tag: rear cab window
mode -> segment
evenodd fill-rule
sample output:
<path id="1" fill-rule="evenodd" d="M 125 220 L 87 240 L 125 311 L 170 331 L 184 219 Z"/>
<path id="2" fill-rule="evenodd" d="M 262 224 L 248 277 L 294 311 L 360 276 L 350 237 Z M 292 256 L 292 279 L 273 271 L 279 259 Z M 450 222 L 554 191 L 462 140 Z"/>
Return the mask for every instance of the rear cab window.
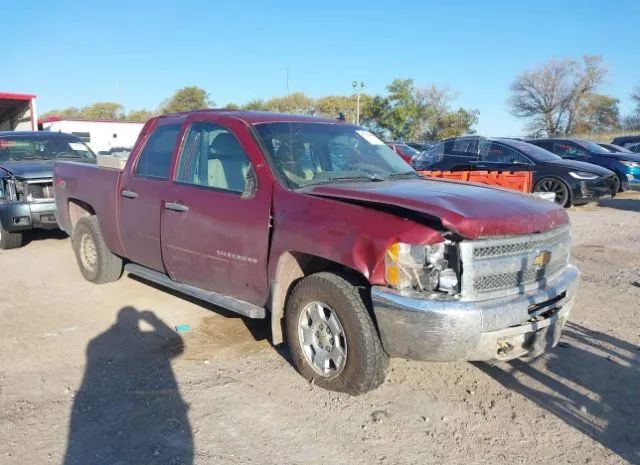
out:
<path id="1" fill-rule="evenodd" d="M 147 140 L 138 158 L 134 172 L 137 177 L 141 177 L 160 180 L 164 180 L 168 179 L 172 156 L 175 149 L 182 124 L 180 123 L 170 123 L 156 126 Z"/>

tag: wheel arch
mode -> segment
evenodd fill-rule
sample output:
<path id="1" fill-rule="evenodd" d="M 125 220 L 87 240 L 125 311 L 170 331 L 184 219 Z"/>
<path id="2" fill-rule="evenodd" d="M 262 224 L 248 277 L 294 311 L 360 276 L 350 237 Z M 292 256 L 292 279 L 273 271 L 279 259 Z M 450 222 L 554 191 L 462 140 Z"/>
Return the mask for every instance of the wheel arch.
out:
<path id="1" fill-rule="evenodd" d="M 298 281 L 311 274 L 323 271 L 335 272 L 346 277 L 354 284 L 365 286 L 369 285 L 368 281 L 364 275 L 356 270 L 334 261 L 320 256 L 294 251 L 286 251 L 280 255 L 274 275 L 271 280 L 270 293 L 268 304 L 271 321 L 272 343 L 276 345 L 284 342 L 283 319 L 285 315 L 286 302 L 292 288 Z"/>
<path id="2" fill-rule="evenodd" d="M 72 198 L 68 200 L 69 229 L 68 233 L 72 235 L 75 227 L 80 219 L 81 218 L 91 216 L 96 214 L 95 209 L 91 205 L 86 202 L 76 199 Z"/>
<path id="3" fill-rule="evenodd" d="M 537 186 L 545 180 L 549 179 L 553 179 L 562 183 L 566 188 L 568 192 L 568 196 L 567 207 L 572 205 L 574 201 L 573 187 L 564 179 L 558 175 L 551 174 L 542 176 L 539 180 L 534 183 L 534 193 L 536 190 Z"/>

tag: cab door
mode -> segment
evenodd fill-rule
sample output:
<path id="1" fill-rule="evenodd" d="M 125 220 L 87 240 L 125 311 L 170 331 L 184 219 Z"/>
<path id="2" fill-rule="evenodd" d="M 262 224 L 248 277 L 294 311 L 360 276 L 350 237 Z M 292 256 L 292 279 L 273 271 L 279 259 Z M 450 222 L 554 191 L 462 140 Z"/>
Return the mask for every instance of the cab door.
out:
<path id="1" fill-rule="evenodd" d="M 244 124 L 237 119 L 210 115 L 196 115 L 187 121 L 183 144 L 177 159 L 172 182 L 163 207 L 161 233 L 164 264 L 171 278 L 176 281 L 237 298 L 258 305 L 264 305 L 268 295 L 267 268 L 272 180 L 257 144 Z"/>
<path id="2" fill-rule="evenodd" d="M 118 216 L 120 236 L 127 258 L 134 262 L 164 273 L 161 247 L 160 232 L 162 207 L 165 195 L 170 187 L 169 173 L 172 160 L 177 148 L 182 125 L 182 120 L 164 118 L 155 122 L 138 153 L 131 153 L 135 163 L 130 163 L 122 175 L 118 195 Z"/>

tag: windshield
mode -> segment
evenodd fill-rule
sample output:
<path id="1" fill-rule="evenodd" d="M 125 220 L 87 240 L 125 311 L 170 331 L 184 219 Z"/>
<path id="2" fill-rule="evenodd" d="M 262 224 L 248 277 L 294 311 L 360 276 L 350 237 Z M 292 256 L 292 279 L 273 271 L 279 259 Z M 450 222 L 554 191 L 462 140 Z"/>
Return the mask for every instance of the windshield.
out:
<path id="1" fill-rule="evenodd" d="M 408 145 L 404 144 L 396 144 L 396 146 L 401 148 L 401 149 L 407 156 L 412 157 L 416 156 L 420 154 L 420 151 Z"/>
<path id="2" fill-rule="evenodd" d="M 601 146 L 609 151 L 609 152 L 614 153 L 634 153 L 632 152 L 626 148 L 618 145 L 612 144 L 598 144 Z"/>
<path id="3" fill-rule="evenodd" d="M 610 153 L 612 153 L 611 152 L 597 144 L 592 142 L 586 141 L 576 141 L 578 144 L 585 148 L 590 152 L 592 153 L 606 155 Z"/>
<path id="4" fill-rule="evenodd" d="M 256 124 L 255 127 L 264 145 L 270 153 L 280 174 L 287 178 L 293 186 L 298 187 L 336 182 L 357 181 L 376 181 L 402 174 L 417 176 L 410 166 L 373 134 L 355 126 L 325 123 L 294 123 L 281 122 Z"/>
<path id="5" fill-rule="evenodd" d="M 87 159 L 94 160 L 95 156 L 89 147 L 80 139 L 68 136 L 37 134 L 6 134 L 0 136 L 0 161 L 44 160 L 63 159 Z"/>
<path id="6" fill-rule="evenodd" d="M 561 160 L 561 157 L 536 145 L 527 142 L 511 139 L 497 139 L 502 143 L 518 150 L 535 161 L 550 162 Z"/>

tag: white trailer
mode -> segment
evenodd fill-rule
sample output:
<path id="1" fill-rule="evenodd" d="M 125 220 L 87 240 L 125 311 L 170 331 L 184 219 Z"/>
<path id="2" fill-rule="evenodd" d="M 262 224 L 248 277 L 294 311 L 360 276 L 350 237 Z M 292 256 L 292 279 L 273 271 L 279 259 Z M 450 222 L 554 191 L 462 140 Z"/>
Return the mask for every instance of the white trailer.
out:
<path id="1" fill-rule="evenodd" d="M 0 131 L 29 131 L 36 130 L 37 113 L 36 112 L 36 96 L 31 94 L 24 94 L 0 92 Z"/>
<path id="2" fill-rule="evenodd" d="M 63 132 L 75 135 L 88 144 L 95 153 L 103 152 L 116 147 L 126 147 L 131 148 L 134 144 L 144 124 L 143 123 L 113 120 L 93 120 L 65 119 L 53 116 L 45 118 L 39 121 L 42 130 L 48 131 Z"/>

